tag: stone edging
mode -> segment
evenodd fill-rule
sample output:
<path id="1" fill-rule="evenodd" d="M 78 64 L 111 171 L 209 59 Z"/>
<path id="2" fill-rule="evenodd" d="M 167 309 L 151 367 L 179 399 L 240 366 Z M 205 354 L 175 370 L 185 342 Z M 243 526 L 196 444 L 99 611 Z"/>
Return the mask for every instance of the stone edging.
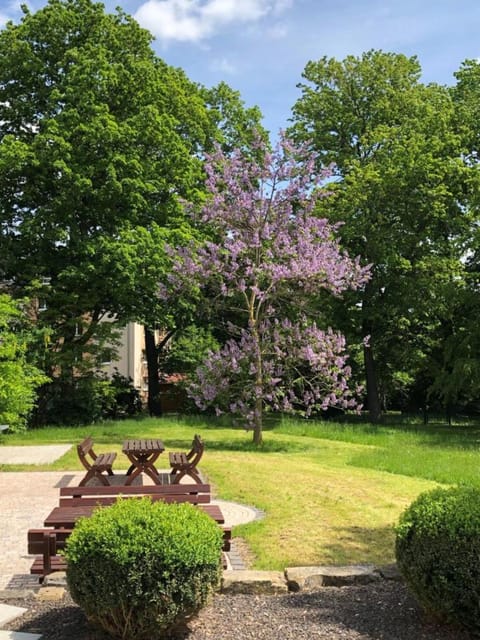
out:
<path id="1" fill-rule="evenodd" d="M 233 594 L 276 594 L 309 590 L 321 587 L 336 587 L 358 585 L 362 585 L 383 580 L 403 580 L 395 564 L 381 567 L 369 564 L 365 565 L 293 567 L 285 569 L 283 573 L 279 571 L 229 570 L 223 572 L 221 592 Z"/>
<path id="2" fill-rule="evenodd" d="M 221 593 L 234 595 L 239 594 L 274 595 L 286 593 L 313 590 L 320 587 L 337 587 L 359 585 L 363 585 L 382 580 L 390 580 L 401 581 L 402 578 L 395 564 L 379 567 L 369 564 L 364 565 L 292 567 L 284 571 L 224 570 L 220 589 Z M 59 600 L 63 597 L 66 587 L 65 572 L 57 572 L 46 577 L 44 583 L 35 590 L 14 590 L 0 591 L 0 601 L 18 598 L 26 598 L 34 593 L 41 600 Z"/>

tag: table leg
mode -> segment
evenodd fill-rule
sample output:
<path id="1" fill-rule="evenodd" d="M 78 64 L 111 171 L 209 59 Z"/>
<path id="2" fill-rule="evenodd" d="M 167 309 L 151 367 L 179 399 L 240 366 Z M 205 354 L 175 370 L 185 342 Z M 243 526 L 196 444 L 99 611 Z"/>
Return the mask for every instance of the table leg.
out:
<path id="1" fill-rule="evenodd" d="M 128 457 L 132 464 L 127 472 L 127 476 L 125 484 L 127 486 L 132 484 L 135 478 L 143 472 L 147 474 L 152 479 L 155 484 L 161 484 L 158 472 L 154 464 L 160 454 L 161 453 L 151 453 L 149 454 L 129 454 Z"/>
<path id="2" fill-rule="evenodd" d="M 135 478 L 142 472 L 142 468 L 140 466 L 134 465 L 132 463 L 133 472 L 130 473 L 127 472 L 127 474 L 125 484 L 126 486 L 131 485 Z M 130 472 L 130 468 L 129 471 Z"/>
<path id="3" fill-rule="evenodd" d="M 155 463 L 158 458 L 160 454 L 159 452 L 155 452 L 150 454 L 146 456 L 143 469 L 146 474 L 152 479 L 155 484 L 161 484 L 159 477 L 158 471 L 155 466 Z"/>

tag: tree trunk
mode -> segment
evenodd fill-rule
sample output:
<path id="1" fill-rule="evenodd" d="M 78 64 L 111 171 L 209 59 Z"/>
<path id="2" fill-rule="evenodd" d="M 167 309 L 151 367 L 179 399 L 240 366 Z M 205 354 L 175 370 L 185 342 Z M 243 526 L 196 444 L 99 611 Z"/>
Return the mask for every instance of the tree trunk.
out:
<path id="1" fill-rule="evenodd" d="M 158 360 L 157 347 L 155 341 L 155 333 L 146 326 L 144 326 L 145 346 L 145 351 L 147 363 L 148 379 L 148 409 L 151 416 L 162 416 L 162 408 L 160 394 L 159 365 Z"/>
<path id="2" fill-rule="evenodd" d="M 371 345 L 367 346 L 364 346 L 364 362 L 366 379 L 367 397 L 367 402 L 370 420 L 374 423 L 379 423 L 381 416 L 381 404 L 378 389 L 376 370 L 375 362 Z"/>
<path id="3" fill-rule="evenodd" d="M 263 442 L 263 400 L 261 397 L 256 400 L 254 424 L 253 441 L 254 445 L 261 445 Z"/>
<path id="4" fill-rule="evenodd" d="M 257 321 L 254 315 L 254 305 L 252 304 L 250 308 L 249 326 L 256 343 L 257 350 L 256 353 L 256 360 L 255 364 L 256 368 L 256 374 L 255 385 L 256 389 L 255 393 L 254 422 L 253 443 L 258 446 L 262 444 L 263 440 L 263 362 L 261 345 L 259 331 L 258 333 Z"/>

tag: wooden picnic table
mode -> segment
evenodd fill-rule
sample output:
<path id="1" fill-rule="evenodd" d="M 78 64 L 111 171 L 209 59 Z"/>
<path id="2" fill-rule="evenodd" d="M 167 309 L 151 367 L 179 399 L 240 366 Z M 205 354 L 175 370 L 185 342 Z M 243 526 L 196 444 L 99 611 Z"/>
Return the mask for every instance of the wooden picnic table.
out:
<path id="1" fill-rule="evenodd" d="M 44 527 L 49 527 L 65 529 L 73 529 L 77 520 L 82 517 L 87 517 L 91 516 L 93 511 L 97 506 L 86 505 L 69 507 L 56 506 L 46 518 L 44 522 Z M 225 520 L 219 505 L 209 504 L 201 504 L 196 507 L 201 509 L 211 517 L 219 524 L 224 524 Z"/>
<path id="2" fill-rule="evenodd" d="M 156 484 L 161 484 L 161 478 L 155 466 L 155 463 L 159 456 L 165 449 L 163 442 L 158 439 L 130 439 L 123 442 L 122 452 L 130 459 L 131 465 L 127 472 L 125 485 L 130 485 L 136 477 L 142 473 L 146 473 Z"/>

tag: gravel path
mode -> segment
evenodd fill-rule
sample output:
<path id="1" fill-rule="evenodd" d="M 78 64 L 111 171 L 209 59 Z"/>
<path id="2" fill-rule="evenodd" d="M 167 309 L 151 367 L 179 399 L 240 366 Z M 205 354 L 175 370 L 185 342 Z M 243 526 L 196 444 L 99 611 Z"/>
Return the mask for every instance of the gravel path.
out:
<path id="1" fill-rule="evenodd" d="M 216 595 L 211 605 L 201 612 L 198 618 L 190 623 L 190 631 L 184 638 L 191 640 L 470 640 L 470 636 L 463 631 L 429 621 L 421 612 L 402 584 L 394 581 L 384 581 L 362 586 L 336 588 L 326 587 L 315 591 L 295 593 L 278 596 L 228 595 Z M 8 604 L 28 607 L 28 612 L 10 624 L 7 629 L 42 634 L 42 640 L 97 640 L 96 636 L 90 633 L 81 610 L 66 596 L 62 602 L 13 601 L 9 599 Z"/>

